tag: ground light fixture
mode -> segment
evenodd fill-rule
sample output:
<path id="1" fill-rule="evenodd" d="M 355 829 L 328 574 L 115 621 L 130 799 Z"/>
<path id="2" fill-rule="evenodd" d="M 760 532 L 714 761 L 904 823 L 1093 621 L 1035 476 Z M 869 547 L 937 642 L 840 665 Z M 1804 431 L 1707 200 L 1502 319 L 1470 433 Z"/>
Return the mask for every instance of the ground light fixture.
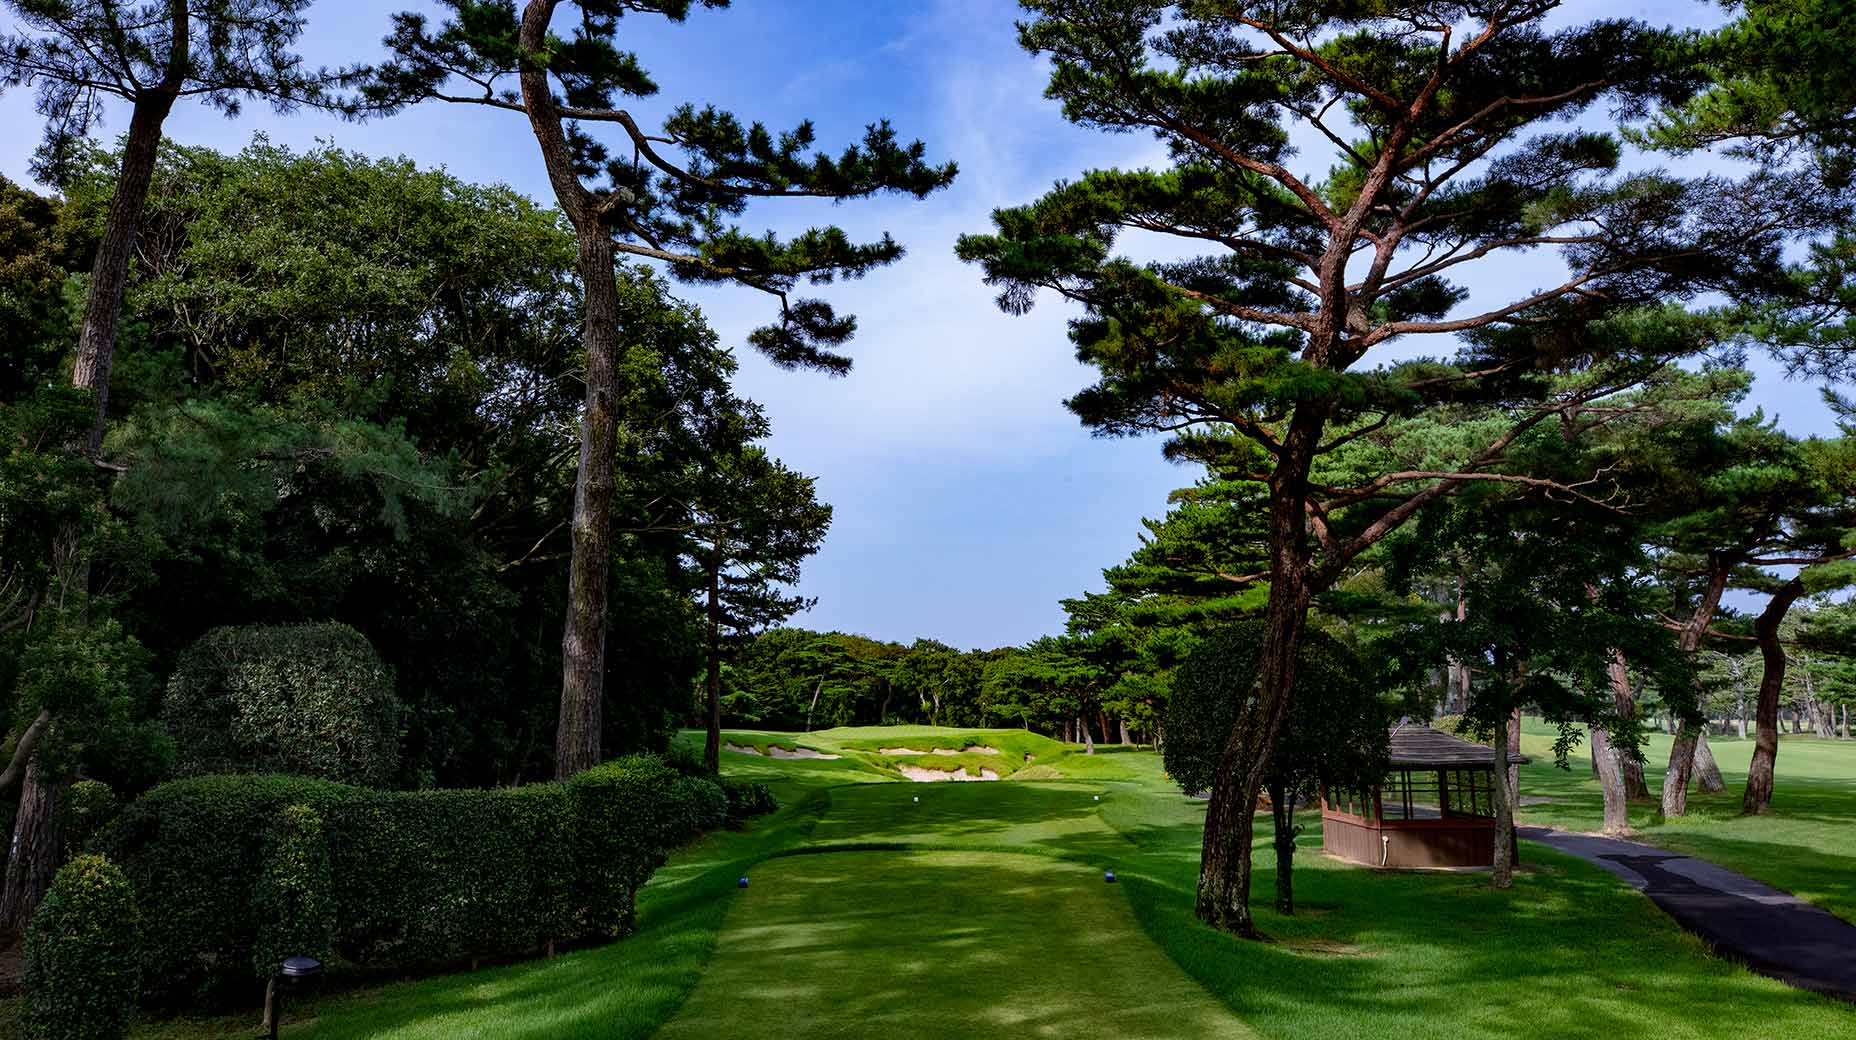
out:
<path id="1" fill-rule="evenodd" d="M 268 982 L 265 1002 L 263 1027 L 269 1040 L 277 1040 L 283 1009 L 283 995 L 285 991 L 304 992 L 320 980 L 324 973 L 324 965 L 317 959 L 300 955 L 286 958 Z"/>

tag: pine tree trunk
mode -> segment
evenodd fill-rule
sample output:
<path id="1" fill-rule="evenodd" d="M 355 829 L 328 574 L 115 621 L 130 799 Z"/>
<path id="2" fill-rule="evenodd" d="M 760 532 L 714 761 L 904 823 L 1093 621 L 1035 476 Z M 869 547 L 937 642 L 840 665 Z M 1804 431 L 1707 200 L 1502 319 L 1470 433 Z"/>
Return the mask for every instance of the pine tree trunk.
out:
<path id="1" fill-rule="evenodd" d="M 86 450 L 94 457 L 100 452 L 105 429 L 110 378 L 129 268 L 143 212 L 159 157 L 164 123 L 185 81 L 190 54 L 190 16 L 186 4 L 172 4 L 173 46 L 162 85 L 137 92 L 119 168 L 118 178 L 87 287 L 85 309 L 72 371 L 72 385 L 93 391 L 95 413 Z"/>
<path id="2" fill-rule="evenodd" d="M 1271 553 L 1269 594 L 1265 612 L 1265 635 L 1259 658 L 1257 695 L 1235 719 L 1215 773 L 1202 841 L 1200 872 L 1194 914 L 1208 925 L 1249 938 L 1258 937 L 1248 903 L 1255 806 L 1267 772 L 1276 737 L 1288 713 L 1293 692 L 1296 657 L 1302 638 L 1310 596 L 1305 508 L 1309 467 L 1324 426 L 1324 417 L 1304 407 L 1292 418 L 1272 480 L 1269 523 Z"/>
<path id="3" fill-rule="evenodd" d="M 1661 811 L 1665 817 L 1685 815 L 1687 802 L 1687 789 L 1692 781 L 1697 741 L 1696 728 L 1686 723 L 1678 722 L 1677 728 L 1664 778 L 1661 794 Z"/>
<path id="4" fill-rule="evenodd" d="M 1592 757 L 1603 795 L 1603 833 L 1615 835 L 1629 833 L 1628 800 L 1620 764 L 1623 757 L 1611 744 L 1606 730 L 1595 728 L 1590 733 Z"/>
<path id="5" fill-rule="evenodd" d="M 1294 913 L 1292 869 L 1296 837 L 1293 816 L 1293 807 L 1281 782 L 1271 782 L 1268 787 L 1271 802 L 1274 831 L 1274 847 L 1276 855 L 1275 905 L 1276 911 L 1286 916 Z"/>
<path id="6" fill-rule="evenodd" d="M 1682 816 L 1686 811 L 1688 786 L 1694 771 L 1696 750 L 1699 740 L 1695 727 L 1685 720 L 1677 719 L 1672 712 L 1674 739 L 1661 793 L 1661 809 L 1665 817 Z M 1688 621 L 1683 626 L 1678 641 L 1681 649 L 1692 656 L 1697 651 L 1718 607 L 1733 567 L 1733 561 L 1717 555 L 1711 555 L 1709 562 L 1709 581 Z"/>
<path id="7" fill-rule="evenodd" d="M 571 146 L 543 62 L 525 62 L 519 75 L 522 101 L 558 203 L 575 230 L 578 272 L 582 284 L 586 395 L 571 533 L 572 543 L 562 651 L 563 676 L 556 744 L 556 776 L 565 780 L 601 760 L 611 513 L 619 397 L 620 307 L 614 266 L 615 252 L 609 232 L 601 225 L 599 200 L 580 183 Z M 524 52 L 540 54 L 551 52 L 549 25 L 559 0 L 529 0 L 522 12 L 518 42 Z"/>
<path id="8" fill-rule="evenodd" d="M 1622 651 L 1613 649 L 1607 667 L 1607 671 L 1616 711 L 1622 718 L 1635 719 L 1637 715 L 1634 687 L 1630 680 L 1627 661 Z M 1651 797 L 1648 789 L 1642 761 L 1638 757 L 1617 753 L 1616 762 L 1621 773 L 1625 798 L 1634 801 L 1649 801 Z"/>
<path id="9" fill-rule="evenodd" d="M 1509 763 L 1506 770 L 1510 789 L 1518 799 L 1519 781 L 1519 765 L 1511 760 L 1520 755 L 1520 729 L 1523 711 L 1517 706 L 1512 712 L 1506 738 L 1507 755 L 1502 760 Z"/>
<path id="10" fill-rule="evenodd" d="M 1092 734 L 1087 721 L 1086 715 L 1078 715 L 1076 722 L 1082 741 L 1085 745 L 1085 754 L 1094 755 L 1095 747 Z"/>
<path id="11" fill-rule="evenodd" d="M 1134 742 L 1127 722 L 1125 718 L 1118 719 L 1120 743 L 1123 746 L 1132 746 Z"/>
<path id="12" fill-rule="evenodd" d="M 719 591 L 719 577 L 721 568 L 722 546 L 719 536 L 715 541 L 707 568 L 707 618 L 706 647 L 707 651 L 706 686 L 708 724 L 705 745 L 705 763 L 710 772 L 719 774 L 719 756 L 721 747 L 720 652 L 721 605 Z"/>
<path id="13" fill-rule="evenodd" d="M 586 395 L 572 524 L 567 613 L 562 645 L 563 680 L 556 744 L 556 777 L 563 780 L 599 763 L 602 753 L 605 658 L 610 568 L 611 512 L 615 486 L 614 463 L 617 444 L 617 405 L 620 394 L 618 357 L 622 347 L 618 325 L 619 311 L 613 248 L 606 232 L 596 226 L 579 233 L 579 268 L 585 299 L 582 339 L 585 350 Z"/>
<path id="14" fill-rule="evenodd" d="M 65 784 L 48 780 L 41 770 L 41 758 L 37 754 L 25 768 L 10 854 L 0 886 L 0 925 L 22 933 L 29 923 L 60 864 L 58 858 L 62 849 L 59 809 L 60 797 Z"/>
<path id="15" fill-rule="evenodd" d="M 1726 789 L 1723 777 L 1708 742 L 1708 736 L 1705 727 L 1697 734 L 1694 755 L 1694 767 L 1699 787 L 1705 793 L 1714 794 L 1723 793 Z"/>
<path id="16" fill-rule="evenodd" d="M 1779 640 L 1779 626 L 1792 604 L 1803 592 L 1802 582 L 1795 578 L 1776 591 L 1753 627 L 1762 655 L 1763 668 L 1755 707 L 1755 745 L 1743 796 L 1743 815 L 1765 814 L 1770 809 L 1779 739 L 1779 699 L 1785 679 L 1786 654 Z"/>
<path id="17" fill-rule="evenodd" d="M 1513 819 L 1515 792 L 1508 778 L 1511 772 L 1498 764 L 1505 756 L 1502 750 L 1508 747 L 1510 734 L 1513 724 L 1511 718 L 1503 717 L 1491 746 L 1496 749 L 1497 767 L 1493 773 L 1492 798 L 1496 822 L 1492 865 L 1491 886 L 1496 889 L 1511 888 L 1515 856 Z"/>

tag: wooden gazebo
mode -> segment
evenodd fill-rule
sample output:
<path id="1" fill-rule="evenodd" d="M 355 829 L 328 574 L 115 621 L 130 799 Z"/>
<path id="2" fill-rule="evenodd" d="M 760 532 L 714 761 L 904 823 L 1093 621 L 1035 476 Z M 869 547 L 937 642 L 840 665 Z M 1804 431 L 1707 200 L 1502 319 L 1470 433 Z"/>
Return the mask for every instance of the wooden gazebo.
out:
<path id="1" fill-rule="evenodd" d="M 1495 825 L 1494 794 L 1496 750 L 1426 726 L 1403 722 L 1390 730 L 1390 770 L 1380 787 L 1362 792 L 1321 789 L 1324 850 L 1341 858 L 1372 866 L 1400 868 L 1491 866 L 1493 860 Z M 1518 764 L 1529 761 L 1525 756 L 1509 753 L 1508 762 Z"/>

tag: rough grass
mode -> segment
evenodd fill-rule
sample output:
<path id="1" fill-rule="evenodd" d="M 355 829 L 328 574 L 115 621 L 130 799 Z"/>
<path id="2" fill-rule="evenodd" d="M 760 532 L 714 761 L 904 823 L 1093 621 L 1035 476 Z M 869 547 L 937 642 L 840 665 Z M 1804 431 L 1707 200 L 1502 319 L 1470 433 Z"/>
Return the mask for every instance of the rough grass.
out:
<path id="1" fill-rule="evenodd" d="M 1191 915 L 1203 806 L 1169 786 L 1152 753 L 1065 753 L 1053 757 L 1069 781 L 974 784 L 888 784 L 869 762 L 724 757 L 728 771 L 778 779 L 783 810 L 741 832 L 715 835 L 678 854 L 642 893 L 640 930 L 630 940 L 557 958 L 329 996 L 292 1014 L 284 1035 L 299 1038 L 506 1038 L 707 1037 L 925 1035 L 1406 1037 L 1806 1037 L 1856 1040 L 1856 1012 L 1716 959 L 1612 875 L 1526 843 L 1527 868 L 1509 893 L 1491 892 L 1480 874 L 1373 872 L 1321 856 L 1317 821 L 1305 813 L 1296 883 L 1301 912 L 1287 919 L 1267 909 L 1273 880 L 1265 821 L 1260 819 L 1255 901 L 1269 943 L 1247 943 L 1199 926 Z M 1792 771 L 1812 760 L 1788 743 L 1780 758 L 1780 812 L 1741 842 L 1802 829 L 1847 863 L 1851 839 L 1827 840 L 1811 829 L 1853 813 L 1856 794 L 1824 774 L 1818 801 L 1786 794 Z M 1561 799 L 1545 809 L 1573 817 L 1585 812 L 1580 776 L 1533 765 L 1523 789 Z M 140 1038 L 250 1036 L 254 1017 L 146 1025 Z M 864 731 L 803 737 L 822 751 L 885 735 Z M 1700 838 L 1735 821 L 1703 815 L 1689 822 Z M 1773 842 L 1766 857 L 1780 860 L 1812 846 Z M 1101 871 L 1114 870 L 1123 883 L 1103 885 Z M 945 730 L 946 745 L 973 735 Z M 1841 769 L 1835 757 L 1806 768 Z"/>
<path id="2" fill-rule="evenodd" d="M 1796 895 L 1854 922 L 1856 917 L 1856 743 L 1791 735 L 1780 741 L 1771 814 L 1753 817 L 1741 816 L 1741 801 L 1752 740 L 1709 738 L 1727 785 L 1726 792 L 1710 796 L 1692 788 L 1686 817 L 1663 819 L 1657 802 L 1631 806 L 1631 824 L 1639 840 L 1722 864 Z M 1571 755 L 1568 770 L 1553 766 L 1550 730 L 1532 719 L 1523 726 L 1523 748 L 1535 761 L 1522 769 L 1522 793 L 1552 797 L 1552 803 L 1522 808 L 1521 821 L 1589 832 L 1602 827 L 1602 794 L 1589 766 L 1589 753 L 1583 746 Z M 1666 734 L 1653 734 L 1645 753 L 1647 780 L 1653 796 L 1659 798 L 1671 740 Z"/>

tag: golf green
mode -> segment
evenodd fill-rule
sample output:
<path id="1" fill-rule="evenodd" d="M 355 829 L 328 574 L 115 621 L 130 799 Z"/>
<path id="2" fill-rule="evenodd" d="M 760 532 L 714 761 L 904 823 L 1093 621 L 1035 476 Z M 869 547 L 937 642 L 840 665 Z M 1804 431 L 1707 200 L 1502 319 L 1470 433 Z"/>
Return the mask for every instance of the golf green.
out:
<path id="1" fill-rule="evenodd" d="M 957 1036 L 996 1026 L 1001 1035 L 1145 1039 L 1247 1037 L 1255 1035 L 1148 940 L 1120 892 L 1093 870 L 1047 857 L 1007 853 L 919 850 L 902 852 L 848 852 L 779 857 L 756 867 L 747 890 L 737 892 L 710 965 L 679 1014 L 657 1035 L 663 1038 Z"/>

